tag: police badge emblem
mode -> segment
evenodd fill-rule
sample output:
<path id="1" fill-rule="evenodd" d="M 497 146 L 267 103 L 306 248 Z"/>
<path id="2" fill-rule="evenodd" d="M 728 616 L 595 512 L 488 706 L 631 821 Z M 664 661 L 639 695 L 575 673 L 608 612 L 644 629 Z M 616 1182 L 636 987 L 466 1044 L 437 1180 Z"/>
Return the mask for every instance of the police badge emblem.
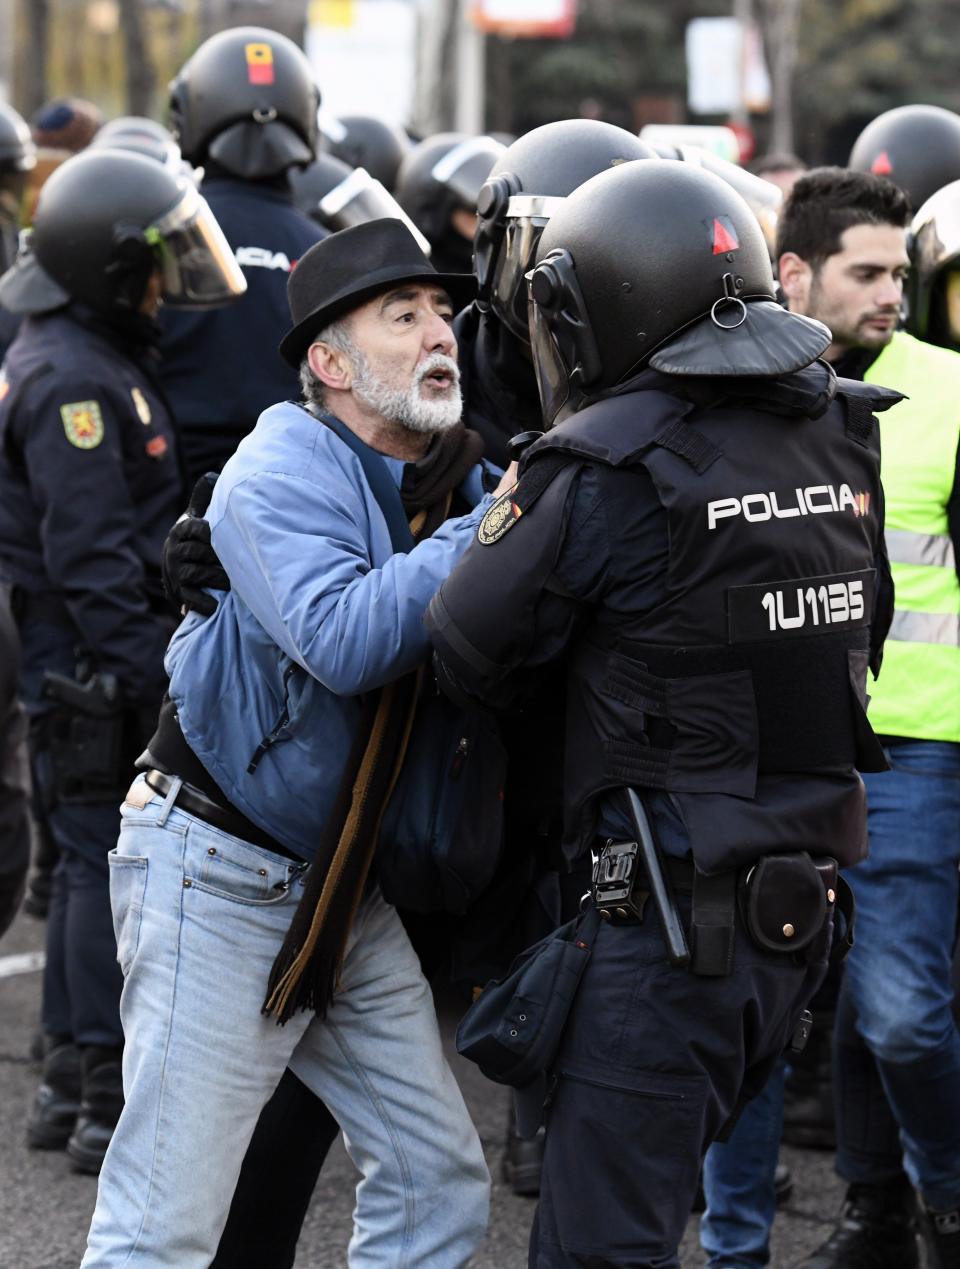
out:
<path id="1" fill-rule="evenodd" d="M 137 386 L 131 388 L 131 395 L 138 417 L 143 425 L 146 426 L 150 424 L 152 420 L 152 412 L 148 403 L 143 393 Z"/>
<path id="2" fill-rule="evenodd" d="M 60 413 L 67 440 L 77 448 L 90 449 L 97 447 L 104 438 L 104 424 L 100 405 L 95 399 L 86 401 L 65 404 L 60 407 Z"/>
<path id="3" fill-rule="evenodd" d="M 520 517 L 522 511 L 513 500 L 512 491 L 504 494 L 489 508 L 482 519 L 478 528 L 478 540 L 483 545 L 491 545 L 504 536 Z"/>

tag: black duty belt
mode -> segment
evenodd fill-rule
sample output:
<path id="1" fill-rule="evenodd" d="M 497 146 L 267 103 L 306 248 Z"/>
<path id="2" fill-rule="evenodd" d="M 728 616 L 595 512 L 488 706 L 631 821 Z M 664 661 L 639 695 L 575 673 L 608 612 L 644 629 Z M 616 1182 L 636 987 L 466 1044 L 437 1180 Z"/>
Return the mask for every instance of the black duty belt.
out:
<path id="1" fill-rule="evenodd" d="M 257 826 L 244 815 L 213 801 L 193 785 L 182 783 L 173 801 L 182 810 L 211 825 L 240 839 L 302 864 L 304 860 Z M 147 771 L 145 778 L 149 787 L 162 796 L 168 795 L 176 778 L 155 768 Z"/>

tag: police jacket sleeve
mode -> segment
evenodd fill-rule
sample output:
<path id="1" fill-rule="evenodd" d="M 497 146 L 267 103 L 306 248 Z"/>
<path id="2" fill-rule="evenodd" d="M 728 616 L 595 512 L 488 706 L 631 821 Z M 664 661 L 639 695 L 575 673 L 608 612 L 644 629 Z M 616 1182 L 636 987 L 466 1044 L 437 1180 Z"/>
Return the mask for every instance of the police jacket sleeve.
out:
<path id="1" fill-rule="evenodd" d="M 339 695 L 356 695 L 389 682 L 414 668 L 429 650 L 422 616 L 431 597 L 467 547 L 490 500 L 487 496 L 469 514 L 446 521 L 433 535 L 406 554 L 394 554 L 377 568 L 371 559 L 369 522 L 355 486 L 330 482 L 319 505 L 316 482 L 292 476 L 264 472 L 240 481 L 230 492 L 222 516 L 213 524 L 212 541 L 236 593 L 274 642 L 329 690 Z"/>
<path id="2" fill-rule="evenodd" d="M 500 537 L 479 536 L 429 606 L 427 622 L 441 686 L 453 697 L 467 697 L 496 708 L 509 707 L 537 688 L 538 673 L 560 660 L 597 608 L 606 604 L 640 612 L 660 600 L 666 563 L 666 529 L 663 514 L 646 473 L 571 462 Z M 523 475 L 514 494 L 519 505 L 524 502 Z"/>
<path id="3" fill-rule="evenodd" d="M 149 609 L 144 565 L 135 545 L 138 519 L 126 477 L 122 422 L 102 383 L 49 376 L 35 384 L 22 408 L 27 419 L 23 453 L 32 496 L 41 516 L 40 529 L 46 575 L 64 599 L 84 645 L 95 654 L 99 669 L 116 674 L 130 703 L 156 703 L 164 691 L 163 656 L 168 633 Z"/>

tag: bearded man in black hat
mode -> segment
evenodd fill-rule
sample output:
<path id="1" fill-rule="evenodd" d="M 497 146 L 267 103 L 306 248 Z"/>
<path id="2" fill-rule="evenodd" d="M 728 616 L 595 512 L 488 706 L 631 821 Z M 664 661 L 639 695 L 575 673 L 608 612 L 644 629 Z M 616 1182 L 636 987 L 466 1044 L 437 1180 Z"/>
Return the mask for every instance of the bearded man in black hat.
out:
<path id="1" fill-rule="evenodd" d="M 479 438 L 463 428 L 451 314 L 470 279 L 436 273 L 401 221 L 381 220 L 343 231 L 312 247 L 290 279 L 293 324 L 280 353 L 300 370 L 304 401 L 268 408 L 222 472 L 208 512 L 213 545 L 232 583 L 209 618 L 191 613 L 167 651 L 171 690 L 140 775 L 127 794 L 114 866 L 114 913 L 124 974 L 125 1106 L 103 1173 L 84 1265 L 205 1269 L 215 1255 L 241 1163 L 260 1111 L 288 1066 L 332 1109 L 362 1177 L 347 1264 L 447 1267 L 465 1264 L 485 1231 L 489 1183 L 480 1144 L 442 1051 L 429 989 L 395 910 L 384 901 L 369 871 L 377 827 L 398 767 L 412 706 L 410 674 L 428 653 L 422 616 L 431 597 L 466 548 L 492 501 Z M 192 1202 L 196 1175 L 205 1177 L 204 1203 Z M 450 501 L 466 513 L 445 519 Z"/>

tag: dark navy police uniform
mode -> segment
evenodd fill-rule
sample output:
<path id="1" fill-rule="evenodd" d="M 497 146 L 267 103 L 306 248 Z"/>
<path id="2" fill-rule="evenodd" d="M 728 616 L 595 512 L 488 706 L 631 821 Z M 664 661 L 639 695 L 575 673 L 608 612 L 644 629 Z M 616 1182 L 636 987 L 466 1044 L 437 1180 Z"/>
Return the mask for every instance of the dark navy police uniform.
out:
<path id="1" fill-rule="evenodd" d="M 45 670 L 74 679 L 79 665 L 115 676 L 130 716 L 154 717 L 164 689 L 163 655 L 173 622 L 162 596 L 159 567 L 162 543 L 183 502 L 173 426 L 152 369 L 155 328 L 147 318 L 123 318 L 112 324 L 76 303 L 51 314 L 26 318 L 0 372 L 0 576 L 11 588 L 23 650 L 22 692 L 31 719 L 34 789 L 39 814 L 47 820 L 62 854 L 48 921 L 43 1027 L 47 1035 L 72 1038 L 77 1044 L 113 1047 L 123 1044 L 118 1009 L 121 984 L 108 896 L 108 853 L 116 842 L 119 802 L 131 772 L 118 772 L 116 789 L 90 801 L 80 788 L 66 801 L 56 791 L 45 736 L 53 705 L 40 694 Z"/>
<path id="2" fill-rule="evenodd" d="M 615 791 L 626 785 L 643 791 L 695 956 L 691 969 L 672 967 L 650 904 L 641 923 L 600 925 L 554 1069 L 540 1205 L 529 1262 L 538 1269 L 670 1269 L 688 1217 L 703 1153 L 747 1097 L 761 1088 L 825 970 L 833 900 L 824 893 L 826 918 L 804 953 L 767 950 L 748 934 L 735 900 L 752 866 L 770 854 L 830 856 L 849 866 L 865 853 L 865 804 L 858 771 L 883 760 L 862 708 L 865 675 L 888 604 L 877 432 L 871 409 L 884 409 L 898 397 L 843 382 L 820 362 L 780 380 L 677 380 L 648 369 L 622 394 L 587 407 L 550 432 L 526 453 L 518 486 L 488 512 L 475 542 L 432 603 L 427 619 L 448 685 L 488 704 L 509 705 L 562 658 L 568 687 L 563 840 L 570 859 L 630 836 Z M 717 943 L 690 911 L 699 885 L 727 887 L 730 927 Z"/>
<path id="3" fill-rule="evenodd" d="M 279 401 L 299 397 L 298 376 L 277 353 L 277 345 L 290 324 L 286 288 L 290 271 L 306 250 L 326 235 L 326 231 L 294 207 L 286 188 L 271 182 L 249 182 L 220 176 L 203 181 L 202 191 L 242 268 L 248 289 L 245 295 L 227 307 L 210 311 L 163 310 L 162 380 L 179 432 L 189 485 L 206 471 L 219 471 L 264 410 Z"/>

